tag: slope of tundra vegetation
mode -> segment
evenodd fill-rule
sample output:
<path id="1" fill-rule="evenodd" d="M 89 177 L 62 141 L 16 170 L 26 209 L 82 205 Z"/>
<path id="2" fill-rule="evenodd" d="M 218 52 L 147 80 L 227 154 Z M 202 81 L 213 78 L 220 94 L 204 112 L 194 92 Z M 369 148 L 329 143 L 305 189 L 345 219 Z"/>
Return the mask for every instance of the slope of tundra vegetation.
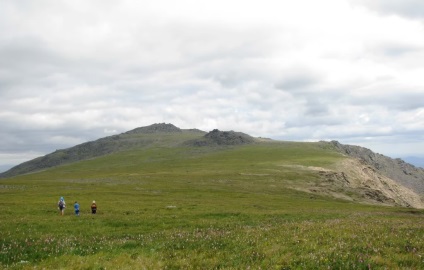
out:
<path id="1" fill-rule="evenodd" d="M 339 160 L 347 158 L 330 149 L 326 149 L 315 143 L 275 142 L 262 142 L 235 146 L 194 147 L 188 144 L 173 145 L 169 143 L 127 150 L 87 160 L 55 167 L 38 172 L 0 180 L 0 268 L 7 269 L 424 269 L 424 212 L 418 209 L 374 205 L 338 199 L 299 191 L 302 186 L 318 184 L 321 179 L 316 171 L 298 169 L 304 165 L 331 169 Z M 64 217 L 59 215 L 56 204 L 60 196 L 64 196 L 67 204 Z M 73 204 L 76 200 L 82 206 L 79 218 L 73 214 Z M 92 199 L 98 203 L 98 214 L 92 215 L 89 209 Z"/>

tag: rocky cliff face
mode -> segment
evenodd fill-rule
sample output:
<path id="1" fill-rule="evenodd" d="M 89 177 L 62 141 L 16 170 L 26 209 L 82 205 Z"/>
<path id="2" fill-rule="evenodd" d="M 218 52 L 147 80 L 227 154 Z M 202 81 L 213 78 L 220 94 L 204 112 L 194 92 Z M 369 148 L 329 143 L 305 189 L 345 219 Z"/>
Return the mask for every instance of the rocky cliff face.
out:
<path id="1" fill-rule="evenodd" d="M 375 153 L 368 149 L 360 146 L 344 145 L 336 141 L 332 141 L 328 143 L 342 154 L 358 159 L 374 168 L 383 175 L 404 186 L 424 196 L 424 169 L 416 167 L 407 163 L 400 159 L 393 159 L 383 155 Z"/>
<path id="2" fill-rule="evenodd" d="M 320 171 L 321 175 L 328 181 L 333 182 L 334 186 L 339 186 L 343 188 L 345 194 L 349 194 L 350 191 L 355 191 L 355 193 L 350 193 L 360 197 L 366 201 L 390 205 L 395 205 L 407 207 L 424 208 L 424 204 L 421 199 L 420 195 L 390 178 L 381 174 L 378 170 L 364 161 L 359 159 L 345 159 L 337 164 L 337 169 L 334 171 Z"/>
<path id="3" fill-rule="evenodd" d="M 339 161 L 333 165 L 334 168 L 311 167 L 296 165 L 282 165 L 296 167 L 297 170 L 308 170 L 313 172 L 319 176 L 320 180 L 315 182 L 296 183 L 288 187 L 313 194 L 324 195 L 345 200 L 363 203 L 375 204 L 391 206 L 411 207 L 420 209 L 424 208 L 424 202 L 421 196 L 412 190 L 383 175 L 373 167 L 362 160 L 355 158 L 347 158 Z"/>

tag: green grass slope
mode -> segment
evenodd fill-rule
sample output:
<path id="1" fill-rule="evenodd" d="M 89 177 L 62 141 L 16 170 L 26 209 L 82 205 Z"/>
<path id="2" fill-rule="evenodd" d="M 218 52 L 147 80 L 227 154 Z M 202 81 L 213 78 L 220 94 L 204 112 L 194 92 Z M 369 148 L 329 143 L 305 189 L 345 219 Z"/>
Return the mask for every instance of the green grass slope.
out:
<path id="1" fill-rule="evenodd" d="M 94 158 L 119 152 L 134 149 L 144 149 L 157 146 L 175 146 L 187 141 L 201 138 L 206 133 L 196 129 L 187 130 L 180 129 L 171 124 L 166 124 L 162 123 L 139 128 L 117 135 L 110 136 L 87 142 L 65 149 L 61 149 L 46 155 L 20 164 L 3 173 L 0 173 L 0 178 L 12 177 L 18 175 L 39 171 L 57 166 Z"/>
<path id="2" fill-rule="evenodd" d="M 128 269 L 424 269 L 424 211 L 404 208 L 365 205 L 299 191 L 292 187 L 312 184 L 322 180 L 316 171 L 298 169 L 304 165 L 332 169 L 337 162 L 346 157 L 317 143 L 267 142 L 234 146 L 200 147 L 176 144 L 173 138 L 165 136 L 155 139 L 163 141 L 143 148 L 122 151 L 92 159 L 59 166 L 35 173 L 0 180 L 0 268 L 17 269 Z M 67 207 L 64 217 L 59 215 L 56 204 L 60 196 L 65 196 Z M 81 216 L 74 216 L 72 207 L 74 200 L 81 204 Z M 98 202 L 98 215 L 90 214 L 89 206 L 93 199 Z"/>

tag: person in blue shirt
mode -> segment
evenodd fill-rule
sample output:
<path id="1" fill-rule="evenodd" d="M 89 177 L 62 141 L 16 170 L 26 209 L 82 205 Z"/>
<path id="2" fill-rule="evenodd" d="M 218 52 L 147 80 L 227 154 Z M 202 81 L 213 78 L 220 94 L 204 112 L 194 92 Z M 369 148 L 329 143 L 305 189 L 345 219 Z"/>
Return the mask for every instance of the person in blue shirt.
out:
<path id="1" fill-rule="evenodd" d="M 77 216 L 79 216 L 80 208 L 80 207 L 77 201 L 75 201 L 74 208 L 76 217 Z"/>

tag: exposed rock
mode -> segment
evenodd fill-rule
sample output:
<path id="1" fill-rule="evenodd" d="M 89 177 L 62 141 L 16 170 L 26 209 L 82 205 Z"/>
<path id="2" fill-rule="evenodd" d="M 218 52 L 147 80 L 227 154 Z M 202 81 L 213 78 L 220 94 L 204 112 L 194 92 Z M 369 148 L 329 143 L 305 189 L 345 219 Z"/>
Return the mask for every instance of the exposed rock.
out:
<path id="1" fill-rule="evenodd" d="M 252 143 L 254 142 L 254 138 L 246 134 L 240 132 L 228 131 L 220 131 L 217 129 L 215 129 L 204 136 L 207 138 L 211 140 L 216 142 L 219 145 L 232 145 L 245 144 Z"/>
<path id="2" fill-rule="evenodd" d="M 254 143 L 256 139 L 248 135 L 240 132 L 228 131 L 222 131 L 215 129 L 210 132 L 206 134 L 203 138 L 198 139 L 187 142 L 187 144 L 195 146 L 212 146 L 239 145 Z"/>

